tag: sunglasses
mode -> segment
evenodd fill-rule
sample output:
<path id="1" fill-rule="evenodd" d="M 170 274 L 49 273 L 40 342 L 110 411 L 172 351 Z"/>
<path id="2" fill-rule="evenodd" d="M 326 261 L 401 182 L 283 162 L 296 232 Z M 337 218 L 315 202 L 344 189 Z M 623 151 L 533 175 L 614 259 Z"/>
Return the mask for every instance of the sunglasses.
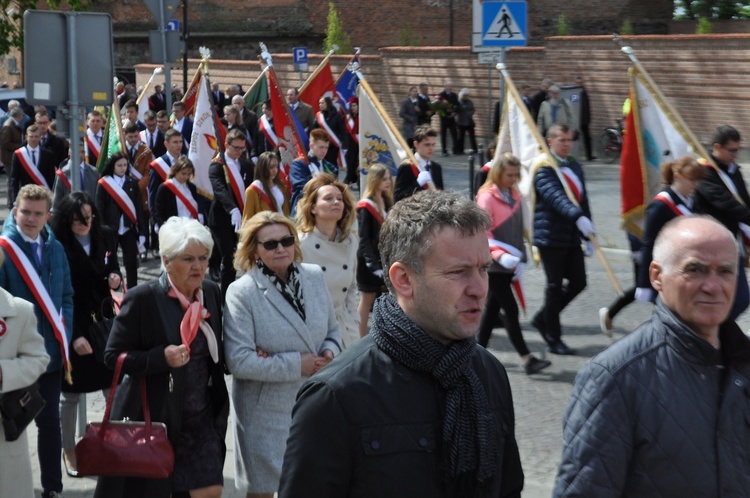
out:
<path id="1" fill-rule="evenodd" d="M 270 240 L 262 242 L 259 242 L 266 250 L 271 251 L 275 250 L 280 243 L 282 247 L 289 247 L 293 245 L 295 241 L 295 237 L 291 235 L 284 237 L 279 240 Z"/>

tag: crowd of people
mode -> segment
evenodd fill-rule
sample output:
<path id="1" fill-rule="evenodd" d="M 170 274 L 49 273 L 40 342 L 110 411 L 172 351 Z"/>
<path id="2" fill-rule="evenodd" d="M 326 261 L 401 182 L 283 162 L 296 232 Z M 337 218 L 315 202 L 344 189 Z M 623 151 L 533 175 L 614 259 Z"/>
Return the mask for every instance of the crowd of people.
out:
<path id="1" fill-rule="evenodd" d="M 357 200 L 346 134 L 356 123 L 356 98 L 347 117 L 338 112 L 329 97 L 321 98 L 317 115 L 290 88 L 286 99 L 309 134 L 309 154 L 284 167 L 267 128 L 273 117 L 266 102 L 260 117 L 245 107 L 239 87 L 229 97 L 214 86 L 211 94 L 228 128 L 222 151 L 207 165 L 194 164 L 185 154 L 192 123 L 178 100 L 168 115 L 160 87 L 141 123 L 131 99 L 123 104 L 125 150 L 111 155 L 98 172 L 104 118 L 97 110 L 89 113 L 77 169 L 66 156 L 43 108 L 25 128 L 18 112 L 9 117 L 25 138 L 8 159 L 10 215 L 0 238 L 0 394 L 34 385 L 47 403 L 36 418 L 42 498 L 62 497 L 63 476 L 80 477 L 75 451 L 76 407 L 82 393 L 107 392 L 119 357 L 125 374 L 112 405 L 112 419 L 144 420 L 140 380 L 148 387 L 146 402 L 154 420 L 166 424 L 176 463 L 170 479 L 100 476 L 95 497 L 219 497 L 223 492 L 226 430 L 233 426 L 235 486 L 250 498 L 314 496 L 520 496 L 524 480 L 516 437 L 511 387 L 503 365 L 486 349 L 499 319 L 529 376 L 552 365 L 531 353 L 522 335 L 514 291 L 528 261 L 523 228 L 528 224 L 545 273 L 544 303 L 531 320 L 553 355 L 576 354 L 564 341 L 560 314 L 586 287 L 585 257 L 592 254 L 595 233 L 583 166 L 570 152 L 576 129 L 558 119 L 569 112 L 551 81 L 535 109 L 552 157 L 532 165 L 533 211 L 526 210 L 518 187 L 521 161 L 509 153 L 496 155 L 481 172 L 475 202 L 445 191 L 441 165 L 433 161 L 438 135 L 445 156 L 450 132 L 454 154 L 462 154 L 465 134 L 475 149 L 473 104 L 464 90 L 454 95 L 449 81 L 437 100 L 429 100 L 425 84 L 413 88 L 401 107 L 402 133 L 416 154 L 393 170 L 373 164 Z M 648 207 L 642 247 L 634 247 L 636 285 L 598 317 L 607 333 L 616 314 L 631 301 L 656 302 L 652 320 L 590 361 L 579 373 L 564 421 L 565 448 L 553 496 L 676 496 L 745 494 L 750 487 L 744 443 L 750 435 L 743 413 L 750 413 L 750 342 L 732 321 L 750 304 L 739 237 L 750 234 L 750 199 L 736 161 L 741 139 L 736 129 L 722 125 L 714 135 L 711 166 L 687 157 L 663 166 L 664 189 Z M 0 438 L 0 496 L 34 496 L 26 435 L 13 442 Z M 139 283 L 138 266 L 148 257 L 159 258 L 160 277 Z M 214 198 L 205 198 L 192 183 L 197 168 L 207 168 Z M 440 131 L 429 126 L 432 113 L 440 115 Z M 98 333 L 103 322 L 111 327 L 104 343 Z M 73 175 L 80 175 L 82 190 L 71 189 Z"/>

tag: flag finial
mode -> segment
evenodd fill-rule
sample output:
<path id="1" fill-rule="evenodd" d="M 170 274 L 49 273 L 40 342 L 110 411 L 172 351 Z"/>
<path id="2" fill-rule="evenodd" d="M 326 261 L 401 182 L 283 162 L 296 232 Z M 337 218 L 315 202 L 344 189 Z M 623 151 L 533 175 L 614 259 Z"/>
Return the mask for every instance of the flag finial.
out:
<path id="1" fill-rule="evenodd" d="M 200 52 L 202 58 L 202 62 L 204 62 L 210 59 L 212 54 L 211 50 L 207 47 L 201 46 L 199 49 L 199 54 Z"/>

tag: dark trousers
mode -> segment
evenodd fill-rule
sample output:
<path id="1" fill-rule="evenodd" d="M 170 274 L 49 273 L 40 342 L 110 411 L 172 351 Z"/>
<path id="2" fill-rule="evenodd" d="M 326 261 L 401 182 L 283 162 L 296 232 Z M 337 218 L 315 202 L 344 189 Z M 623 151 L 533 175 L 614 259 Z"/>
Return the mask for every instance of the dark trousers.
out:
<path id="1" fill-rule="evenodd" d="M 478 151 L 475 133 L 475 125 L 471 124 L 470 126 L 458 126 L 458 137 L 456 149 L 457 149 L 457 153 L 463 153 L 465 146 L 464 139 L 466 134 L 468 134 L 470 142 L 471 148 L 474 152 Z"/>
<path id="2" fill-rule="evenodd" d="M 744 262 L 741 257 L 738 266 L 738 279 L 735 296 L 735 300 L 729 316 L 730 320 L 736 320 L 739 315 L 750 305 L 750 289 L 749 289 L 744 266 Z"/>
<path id="3" fill-rule="evenodd" d="M 40 414 L 36 417 L 35 422 L 38 429 L 37 446 L 41 477 L 41 484 L 43 491 L 48 493 L 52 491 L 61 492 L 63 488 L 62 480 L 61 459 L 62 450 L 60 416 L 59 406 L 61 393 L 62 369 L 41 375 L 37 382 L 42 396 L 46 403 Z"/>
<path id="4" fill-rule="evenodd" d="M 461 151 L 457 151 L 457 134 L 455 118 L 451 117 L 440 117 L 440 131 L 442 151 L 446 154 L 448 150 L 447 143 L 446 131 L 449 131 L 452 141 L 453 153 L 456 154 Z"/>
<path id="5" fill-rule="evenodd" d="M 591 144 L 591 138 L 588 124 L 580 124 L 579 126 L 587 160 L 592 160 L 593 156 Z"/>
<path id="6" fill-rule="evenodd" d="M 136 286 L 138 282 L 138 249 L 137 245 L 138 239 L 138 235 L 135 229 L 130 229 L 118 237 L 118 243 L 122 251 L 123 257 L 123 261 L 126 271 L 127 287 L 131 288 Z"/>
<path id="7" fill-rule="evenodd" d="M 236 271 L 233 265 L 234 259 L 234 255 L 237 245 L 237 237 L 232 225 L 227 226 L 218 226 L 210 227 L 217 245 L 218 251 L 214 252 L 218 252 L 221 258 L 221 283 L 222 297 L 224 298 L 230 284 L 236 280 Z"/>
<path id="8" fill-rule="evenodd" d="M 350 144 L 350 146 L 347 150 L 345 155 L 346 165 L 346 172 L 345 183 L 349 184 L 358 182 L 359 156 L 359 148 L 358 144 Z"/>
<path id="9" fill-rule="evenodd" d="M 623 294 L 619 296 L 615 300 L 608 308 L 608 316 L 612 319 L 625 307 L 635 301 L 636 285 L 635 284 L 629 289 L 625 290 Z M 639 262 L 633 260 L 634 282 L 637 282 L 639 271 Z"/>
<path id="10" fill-rule="evenodd" d="M 543 320 L 546 335 L 545 340 L 551 343 L 556 343 L 560 341 L 562 333 L 560 322 L 560 314 L 564 309 L 586 286 L 586 276 L 583 252 L 580 246 L 554 248 L 540 247 L 539 250 L 547 281 L 545 288 L 545 303 L 540 313 Z"/>
<path id="11" fill-rule="evenodd" d="M 520 356 L 528 355 L 529 351 L 523 337 L 518 317 L 518 306 L 511 287 L 512 274 L 498 273 L 489 273 L 489 286 L 485 309 L 480 324 L 478 341 L 481 346 L 486 347 L 489 341 L 493 327 L 493 322 L 501 308 L 504 313 L 504 325 L 513 346 Z"/>

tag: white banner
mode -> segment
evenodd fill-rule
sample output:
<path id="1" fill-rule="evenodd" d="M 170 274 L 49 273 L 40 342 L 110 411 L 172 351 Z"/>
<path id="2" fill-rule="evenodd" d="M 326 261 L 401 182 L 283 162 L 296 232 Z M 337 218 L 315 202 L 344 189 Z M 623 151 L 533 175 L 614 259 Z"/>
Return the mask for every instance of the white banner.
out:
<path id="1" fill-rule="evenodd" d="M 375 103 L 376 97 L 369 94 L 366 85 L 360 85 L 359 100 L 359 132 L 358 136 L 360 147 L 360 172 L 364 175 L 372 164 L 383 164 L 389 167 L 391 174 L 395 177 L 399 164 L 408 158 L 408 154 L 386 122 Z"/>
<path id="2" fill-rule="evenodd" d="M 194 123 L 188 155 L 195 168 L 195 176 L 193 182 L 201 193 L 213 196 L 213 191 L 209 180 L 208 171 L 213 158 L 217 155 L 218 147 L 210 101 L 209 93 L 206 80 L 202 76 L 199 88 L 195 110 Z"/>

